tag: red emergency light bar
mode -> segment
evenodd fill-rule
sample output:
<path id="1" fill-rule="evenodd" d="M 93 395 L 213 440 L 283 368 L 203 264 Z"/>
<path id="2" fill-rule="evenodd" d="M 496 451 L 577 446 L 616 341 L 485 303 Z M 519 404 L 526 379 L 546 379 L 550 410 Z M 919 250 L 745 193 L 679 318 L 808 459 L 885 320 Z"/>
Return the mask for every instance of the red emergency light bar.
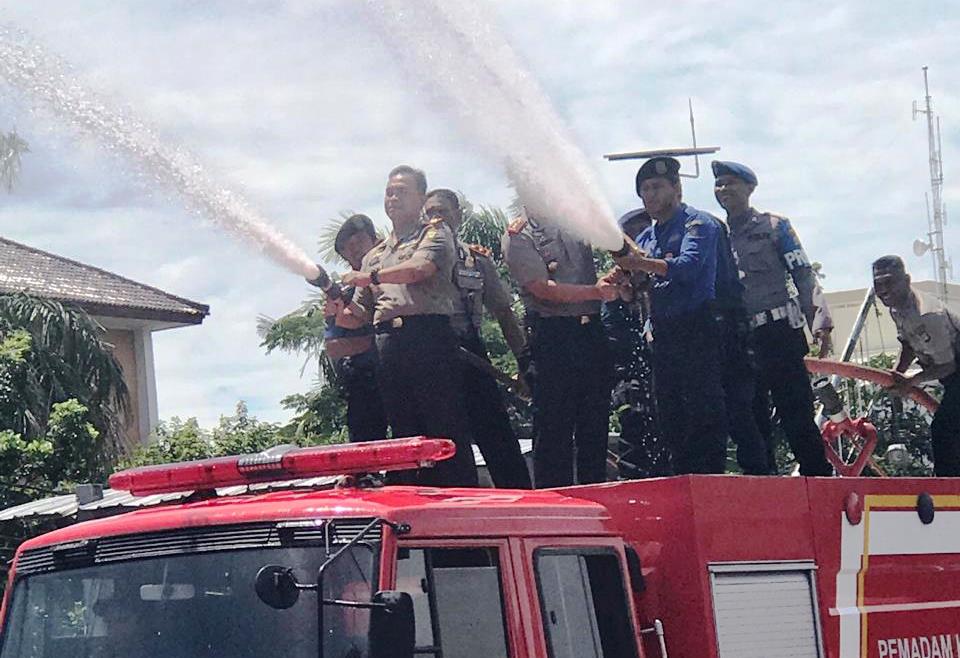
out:
<path id="1" fill-rule="evenodd" d="M 110 488 L 130 491 L 135 496 L 195 490 L 203 490 L 280 480 L 384 471 L 407 470 L 429 466 L 454 456 L 456 448 L 452 440 L 421 437 L 415 437 L 340 445 L 302 448 L 279 446 L 257 454 L 216 458 L 187 462 L 134 468 L 115 473 L 108 478 Z"/>

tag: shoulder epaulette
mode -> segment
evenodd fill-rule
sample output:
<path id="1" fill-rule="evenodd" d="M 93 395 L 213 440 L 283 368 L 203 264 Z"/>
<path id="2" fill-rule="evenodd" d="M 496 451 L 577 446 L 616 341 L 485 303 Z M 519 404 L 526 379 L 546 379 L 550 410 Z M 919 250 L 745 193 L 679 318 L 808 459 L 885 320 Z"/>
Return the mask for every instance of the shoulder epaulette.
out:
<path id="1" fill-rule="evenodd" d="M 468 244 L 468 249 L 474 254 L 489 258 L 492 257 L 492 251 L 488 248 L 481 245 L 475 244 Z"/>
<path id="2" fill-rule="evenodd" d="M 427 226 L 436 227 L 440 226 L 445 221 L 441 218 L 437 217 L 432 219 L 427 220 L 426 224 Z"/>
<path id="3" fill-rule="evenodd" d="M 527 219 L 523 217 L 518 217 L 511 221 L 507 227 L 507 231 L 509 235 L 516 235 L 520 233 L 525 227 L 527 223 Z"/>

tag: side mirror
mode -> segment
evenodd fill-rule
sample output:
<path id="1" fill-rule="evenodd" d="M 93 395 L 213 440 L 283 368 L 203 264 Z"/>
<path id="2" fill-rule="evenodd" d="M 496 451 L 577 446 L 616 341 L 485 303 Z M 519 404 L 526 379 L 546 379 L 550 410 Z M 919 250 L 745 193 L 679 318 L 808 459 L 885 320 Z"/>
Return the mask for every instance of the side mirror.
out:
<path id="1" fill-rule="evenodd" d="M 408 593 L 393 591 L 380 591 L 373 598 L 373 604 L 381 604 L 371 610 L 369 638 L 369 658 L 412 658 L 415 645 L 415 623 L 412 598 Z"/>
<path id="2" fill-rule="evenodd" d="M 287 609 L 293 606 L 299 598 L 300 588 L 291 568 L 275 565 L 266 565 L 258 571 L 255 581 L 255 590 L 261 601 L 276 609 Z"/>

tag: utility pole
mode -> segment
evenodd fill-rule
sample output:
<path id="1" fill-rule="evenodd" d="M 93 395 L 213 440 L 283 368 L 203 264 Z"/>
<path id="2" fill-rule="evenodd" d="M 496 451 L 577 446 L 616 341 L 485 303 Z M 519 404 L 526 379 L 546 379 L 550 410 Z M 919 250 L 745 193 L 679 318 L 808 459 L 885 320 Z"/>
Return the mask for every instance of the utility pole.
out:
<path id="1" fill-rule="evenodd" d="M 914 120 L 921 114 L 926 115 L 931 186 L 928 209 L 928 231 L 926 243 L 918 240 L 914 244 L 914 252 L 918 257 L 930 250 L 933 259 L 937 288 L 937 295 L 942 302 L 947 302 L 947 282 L 952 276 L 952 263 L 946 256 L 943 243 L 943 226 L 947 223 L 946 211 L 942 200 L 943 180 L 943 168 L 939 117 L 934 114 L 928 81 L 928 67 L 923 66 L 925 93 L 925 99 L 923 108 L 918 107 L 918 103 L 914 100 L 913 109 Z M 929 211 L 932 204 L 932 213 Z"/>

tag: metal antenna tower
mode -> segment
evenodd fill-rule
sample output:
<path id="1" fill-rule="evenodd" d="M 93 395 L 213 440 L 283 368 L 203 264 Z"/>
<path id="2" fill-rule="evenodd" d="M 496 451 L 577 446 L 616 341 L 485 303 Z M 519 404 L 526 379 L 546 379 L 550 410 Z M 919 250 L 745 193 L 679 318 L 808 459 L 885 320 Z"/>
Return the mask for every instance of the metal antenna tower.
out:
<path id="1" fill-rule="evenodd" d="M 930 250 L 933 260 L 938 292 L 938 296 L 942 302 L 947 302 L 947 281 L 952 278 L 952 261 L 946 257 L 943 242 L 943 227 L 947 222 L 946 210 L 942 200 L 943 176 L 942 154 L 939 117 L 933 113 L 928 81 L 928 67 L 923 66 L 925 93 L 924 108 L 919 108 L 916 100 L 913 104 L 913 120 L 917 119 L 918 115 L 926 115 L 927 123 L 930 176 L 931 176 L 931 192 L 928 201 L 928 228 L 927 241 L 915 240 L 914 245 L 914 252 L 918 257 Z M 932 204 L 932 214 L 929 212 Z"/>

